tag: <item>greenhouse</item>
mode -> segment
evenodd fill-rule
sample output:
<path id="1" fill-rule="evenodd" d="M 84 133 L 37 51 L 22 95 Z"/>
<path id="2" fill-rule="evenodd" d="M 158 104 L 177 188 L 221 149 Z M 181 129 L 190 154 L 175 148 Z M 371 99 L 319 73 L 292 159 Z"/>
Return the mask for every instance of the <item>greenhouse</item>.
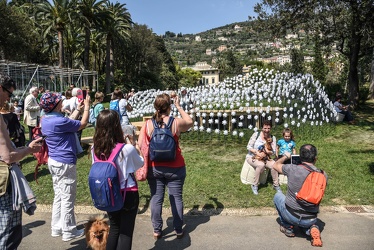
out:
<path id="1" fill-rule="evenodd" d="M 0 60 L 0 72 L 7 74 L 16 82 L 17 89 L 16 93 L 19 97 L 19 99 L 23 99 L 27 93 L 28 89 L 32 86 L 42 86 L 47 90 L 58 92 L 65 91 L 72 84 L 78 87 L 91 87 L 93 91 L 98 88 L 98 73 L 95 71 L 90 71 L 81 69 L 61 68 L 54 66 L 32 64 L 21 62 L 17 62 L 2 60 Z"/>

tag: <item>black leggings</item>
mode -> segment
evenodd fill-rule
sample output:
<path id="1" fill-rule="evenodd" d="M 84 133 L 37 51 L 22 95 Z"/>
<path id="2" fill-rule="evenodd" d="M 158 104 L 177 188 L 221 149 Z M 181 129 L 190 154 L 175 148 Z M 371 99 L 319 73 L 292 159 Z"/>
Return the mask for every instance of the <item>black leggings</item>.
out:
<path id="1" fill-rule="evenodd" d="M 131 250 L 132 246 L 132 240 L 135 223 L 135 219 L 138 211 L 139 199 L 139 195 L 138 191 L 127 191 L 126 193 L 124 205 L 122 209 L 118 211 L 114 212 L 108 212 L 108 216 L 110 221 L 110 228 L 106 250 Z"/>

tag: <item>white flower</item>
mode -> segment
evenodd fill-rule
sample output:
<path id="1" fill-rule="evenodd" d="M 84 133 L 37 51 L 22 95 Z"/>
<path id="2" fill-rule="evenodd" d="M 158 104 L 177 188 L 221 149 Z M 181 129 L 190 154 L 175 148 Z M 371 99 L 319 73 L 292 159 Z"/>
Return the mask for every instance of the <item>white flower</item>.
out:
<path id="1" fill-rule="evenodd" d="M 225 136 L 228 135 L 228 130 L 224 130 L 223 133 Z"/>
<path id="2" fill-rule="evenodd" d="M 215 119 L 214 121 L 216 125 L 217 124 L 219 123 L 219 119 Z"/>
<path id="3" fill-rule="evenodd" d="M 275 118 L 275 122 L 278 123 L 279 122 L 279 118 Z"/>
<path id="4" fill-rule="evenodd" d="M 210 124 L 214 123 L 213 122 L 213 119 L 209 119 L 208 122 Z"/>
<path id="5" fill-rule="evenodd" d="M 284 126 L 286 128 L 288 128 L 288 123 L 285 123 Z"/>
<path id="6" fill-rule="evenodd" d="M 225 118 L 229 115 L 227 113 L 223 113 L 223 117 Z"/>
<path id="7" fill-rule="evenodd" d="M 200 131 L 204 131 L 205 127 L 204 129 L 204 126 L 200 126 L 199 129 Z"/>
<path id="8" fill-rule="evenodd" d="M 258 115 L 255 115 L 254 118 L 256 120 L 258 120 L 259 116 L 258 118 Z"/>
<path id="9" fill-rule="evenodd" d="M 224 126 L 227 125 L 227 121 L 225 120 L 223 120 L 222 122 L 222 126 L 223 124 Z"/>
<path id="10" fill-rule="evenodd" d="M 198 124 L 198 122 L 196 121 L 194 121 L 194 126 L 197 126 Z"/>
<path id="11" fill-rule="evenodd" d="M 215 129 L 215 133 L 218 134 L 220 133 L 220 131 L 217 127 L 217 129 Z"/>
<path id="12" fill-rule="evenodd" d="M 239 135 L 239 137 L 243 137 L 244 136 L 244 132 L 240 132 Z"/>
<path id="13" fill-rule="evenodd" d="M 232 133 L 233 136 L 237 136 L 238 133 L 235 129 Z"/>
<path id="14" fill-rule="evenodd" d="M 248 128 L 249 129 L 251 130 L 253 127 L 252 125 L 249 125 Z"/>
<path id="15" fill-rule="evenodd" d="M 234 112 L 233 110 L 231 113 L 232 116 L 235 116 L 236 114 L 235 110 Z"/>
<path id="16" fill-rule="evenodd" d="M 221 117 L 222 115 L 221 111 L 220 113 L 219 111 L 217 114 L 217 117 Z"/>
<path id="17" fill-rule="evenodd" d="M 258 128 L 256 126 L 253 130 L 255 131 L 253 132 L 257 132 L 258 130 Z"/>
<path id="18" fill-rule="evenodd" d="M 194 131 L 198 131 L 199 127 L 198 129 L 198 126 L 194 126 Z"/>
<path id="19" fill-rule="evenodd" d="M 211 131 L 212 133 L 211 128 L 207 128 L 206 131 L 207 133 L 211 133 Z"/>

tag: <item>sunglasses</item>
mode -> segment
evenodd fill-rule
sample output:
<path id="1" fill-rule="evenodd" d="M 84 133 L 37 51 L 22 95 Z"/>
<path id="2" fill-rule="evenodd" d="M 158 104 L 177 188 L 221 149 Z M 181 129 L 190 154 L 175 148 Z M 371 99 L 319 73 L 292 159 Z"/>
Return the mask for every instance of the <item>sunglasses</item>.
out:
<path id="1" fill-rule="evenodd" d="M 11 92 L 6 88 L 3 86 L 2 85 L 2 89 L 6 91 L 8 94 L 9 98 L 12 98 L 14 96 L 12 92 Z"/>

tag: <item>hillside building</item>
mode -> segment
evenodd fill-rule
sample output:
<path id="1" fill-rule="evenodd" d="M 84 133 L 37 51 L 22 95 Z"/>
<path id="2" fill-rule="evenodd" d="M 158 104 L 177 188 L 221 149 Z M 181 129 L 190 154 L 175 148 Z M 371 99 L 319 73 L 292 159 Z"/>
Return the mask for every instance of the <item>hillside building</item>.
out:
<path id="1" fill-rule="evenodd" d="M 204 85 L 205 84 L 215 84 L 219 82 L 219 69 L 217 68 L 215 68 L 208 64 L 204 61 L 205 62 L 198 62 L 193 66 L 188 68 L 194 69 L 192 70 L 198 71 L 202 74 L 202 78 L 200 80 L 200 84 Z"/>

